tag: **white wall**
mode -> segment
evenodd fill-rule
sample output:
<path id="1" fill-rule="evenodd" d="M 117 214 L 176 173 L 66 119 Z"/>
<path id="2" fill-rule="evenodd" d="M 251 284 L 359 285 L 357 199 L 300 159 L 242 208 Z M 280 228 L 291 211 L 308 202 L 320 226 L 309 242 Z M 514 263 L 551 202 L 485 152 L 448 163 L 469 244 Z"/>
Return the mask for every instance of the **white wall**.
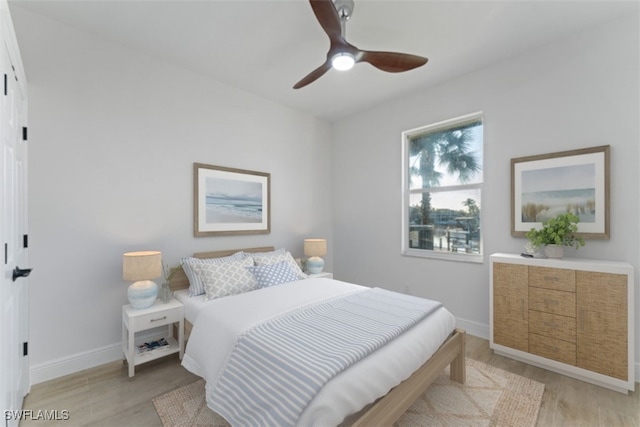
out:
<path id="1" fill-rule="evenodd" d="M 638 271 L 640 231 L 638 221 L 640 134 L 638 127 L 639 108 L 638 19 L 628 18 L 529 52 L 519 57 L 338 122 L 334 126 L 190 72 L 82 33 L 18 8 L 11 9 L 29 81 L 30 95 L 30 241 L 33 272 L 31 279 L 31 363 L 34 382 L 119 357 L 120 306 L 126 302 L 126 283 L 121 280 L 121 253 L 131 250 L 158 249 L 172 265 L 182 256 L 195 251 L 261 245 L 286 246 L 301 256 L 302 239 L 311 235 L 329 238 L 328 268 L 341 279 L 403 291 L 443 301 L 471 332 L 488 335 L 489 317 L 488 255 L 493 252 L 519 252 L 525 240 L 509 236 L 509 158 L 607 144 L 611 145 L 611 240 L 590 242 L 575 255 L 582 257 L 630 261 Z M 482 109 L 485 119 L 485 186 L 482 199 L 485 263 L 480 265 L 400 257 L 400 132 Z M 192 238 L 192 162 L 199 162 L 272 173 L 272 233 L 268 235 L 208 238 Z M 324 184 L 333 175 L 332 189 Z"/>
<path id="2" fill-rule="evenodd" d="M 346 280 L 383 287 L 443 301 L 470 331 L 488 337 L 489 311 L 489 254 L 496 252 L 521 252 L 526 240 L 510 236 L 510 158 L 604 145 L 611 145 L 611 239 L 606 241 L 589 240 L 577 253 L 564 253 L 572 257 L 629 261 L 636 269 L 636 314 L 639 310 L 640 292 L 638 288 L 640 241 L 638 190 L 640 179 L 638 171 L 639 148 L 640 85 L 638 17 L 624 18 L 522 54 L 514 59 L 477 71 L 439 86 L 345 119 L 335 125 L 333 138 L 334 274 Z M 484 183 L 482 205 L 484 264 L 477 264 L 401 257 L 401 131 L 478 111 L 484 111 Z M 636 367 L 639 356 L 640 337 L 636 337 Z"/>
<path id="3" fill-rule="evenodd" d="M 304 237 L 321 236 L 332 242 L 331 205 L 330 188 L 324 184 L 330 171 L 330 124 L 152 58 L 80 32 L 19 8 L 11 9 L 29 82 L 30 210 L 31 305 L 30 348 L 33 383 L 120 357 L 121 305 L 127 303 L 126 290 L 128 283 L 122 281 L 122 254 L 127 251 L 150 249 L 162 251 L 166 261 L 175 266 L 180 258 L 197 251 L 270 245 L 289 248 L 297 256 L 301 256 Z M 271 173 L 271 234 L 265 235 L 193 238 L 193 188 L 192 169 L 195 162 Z M 332 249 L 326 259 L 330 270 Z"/>

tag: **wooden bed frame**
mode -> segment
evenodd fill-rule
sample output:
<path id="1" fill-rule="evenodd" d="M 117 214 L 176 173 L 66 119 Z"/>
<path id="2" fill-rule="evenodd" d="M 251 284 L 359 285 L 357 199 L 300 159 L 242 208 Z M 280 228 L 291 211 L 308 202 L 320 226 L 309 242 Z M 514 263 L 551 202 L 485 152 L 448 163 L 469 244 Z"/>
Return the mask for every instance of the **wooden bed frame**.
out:
<path id="1" fill-rule="evenodd" d="M 466 382 L 465 353 L 465 331 L 461 329 L 456 329 L 432 356 L 432 357 L 419 368 L 412 375 L 374 403 L 367 409 L 363 410 L 361 414 L 351 426 L 390 426 L 406 412 L 406 411 L 429 386 L 446 367 L 450 364 L 450 376 L 452 380 L 462 383 Z M 252 253 L 273 251 L 274 247 L 259 247 L 253 248 L 194 253 L 194 257 L 204 259 L 228 256 L 240 251 Z M 179 268 L 170 283 L 172 291 L 189 288 L 189 282 L 183 270 Z M 184 336 L 187 340 L 191 332 L 192 324 L 185 319 L 185 327 Z"/>

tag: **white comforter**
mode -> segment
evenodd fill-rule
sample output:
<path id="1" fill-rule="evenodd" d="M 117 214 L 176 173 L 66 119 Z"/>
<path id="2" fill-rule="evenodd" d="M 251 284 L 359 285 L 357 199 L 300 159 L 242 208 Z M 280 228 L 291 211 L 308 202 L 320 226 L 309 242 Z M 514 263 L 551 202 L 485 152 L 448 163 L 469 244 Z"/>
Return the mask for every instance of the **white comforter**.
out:
<path id="1" fill-rule="evenodd" d="M 306 426 L 327 426 L 339 424 L 346 416 L 356 412 L 385 394 L 396 385 L 408 377 L 434 353 L 455 327 L 455 319 L 446 309 L 441 308 L 425 320 L 388 344 L 338 375 L 326 384 L 301 415 L 298 424 Z M 307 279 L 212 301 L 202 310 L 194 324 L 182 363 L 190 371 L 204 378 L 209 386 L 217 381 L 227 358 L 235 343 L 237 335 L 254 324 L 296 308 L 364 289 L 364 287 L 330 279 Z"/>

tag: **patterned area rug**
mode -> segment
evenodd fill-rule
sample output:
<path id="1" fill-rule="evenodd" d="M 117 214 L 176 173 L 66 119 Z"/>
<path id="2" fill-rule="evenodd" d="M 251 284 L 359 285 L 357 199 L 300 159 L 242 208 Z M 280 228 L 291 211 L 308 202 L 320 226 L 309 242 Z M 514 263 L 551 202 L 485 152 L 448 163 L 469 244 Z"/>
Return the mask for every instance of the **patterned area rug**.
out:
<path id="1" fill-rule="evenodd" d="M 448 380 L 448 370 L 437 378 L 429 388 L 397 422 L 395 426 L 519 426 L 535 426 L 540 408 L 544 388 L 543 384 L 467 358 L 467 383 L 463 385 Z M 193 383 L 153 399 L 156 410 L 162 421 L 164 427 L 185 426 L 230 426 L 225 420 L 207 407 L 204 394 L 204 380 L 199 380 Z"/>

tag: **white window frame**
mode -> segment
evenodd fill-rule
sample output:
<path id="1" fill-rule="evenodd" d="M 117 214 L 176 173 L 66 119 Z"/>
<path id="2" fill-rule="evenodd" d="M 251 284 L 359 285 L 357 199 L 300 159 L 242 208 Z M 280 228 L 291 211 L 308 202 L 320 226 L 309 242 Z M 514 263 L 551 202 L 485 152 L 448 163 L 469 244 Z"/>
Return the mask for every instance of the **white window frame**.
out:
<path id="1" fill-rule="evenodd" d="M 422 189 L 410 190 L 409 159 L 409 144 L 410 138 L 418 134 L 449 128 L 469 122 L 479 120 L 483 121 L 483 134 L 484 132 L 484 116 L 482 111 L 462 116 L 402 132 L 402 210 L 401 231 L 402 240 L 401 255 L 406 256 L 466 262 L 480 263 L 484 261 L 483 239 L 484 233 L 484 216 L 481 210 L 480 219 L 480 254 L 473 254 L 450 252 L 442 252 L 425 249 L 409 248 L 409 207 L 411 195 L 422 193 Z M 484 174 L 482 182 L 473 184 L 463 184 L 453 187 L 436 187 L 431 192 L 471 189 L 479 189 L 482 210 Z M 483 139 L 483 167 L 484 165 L 484 137 Z"/>

